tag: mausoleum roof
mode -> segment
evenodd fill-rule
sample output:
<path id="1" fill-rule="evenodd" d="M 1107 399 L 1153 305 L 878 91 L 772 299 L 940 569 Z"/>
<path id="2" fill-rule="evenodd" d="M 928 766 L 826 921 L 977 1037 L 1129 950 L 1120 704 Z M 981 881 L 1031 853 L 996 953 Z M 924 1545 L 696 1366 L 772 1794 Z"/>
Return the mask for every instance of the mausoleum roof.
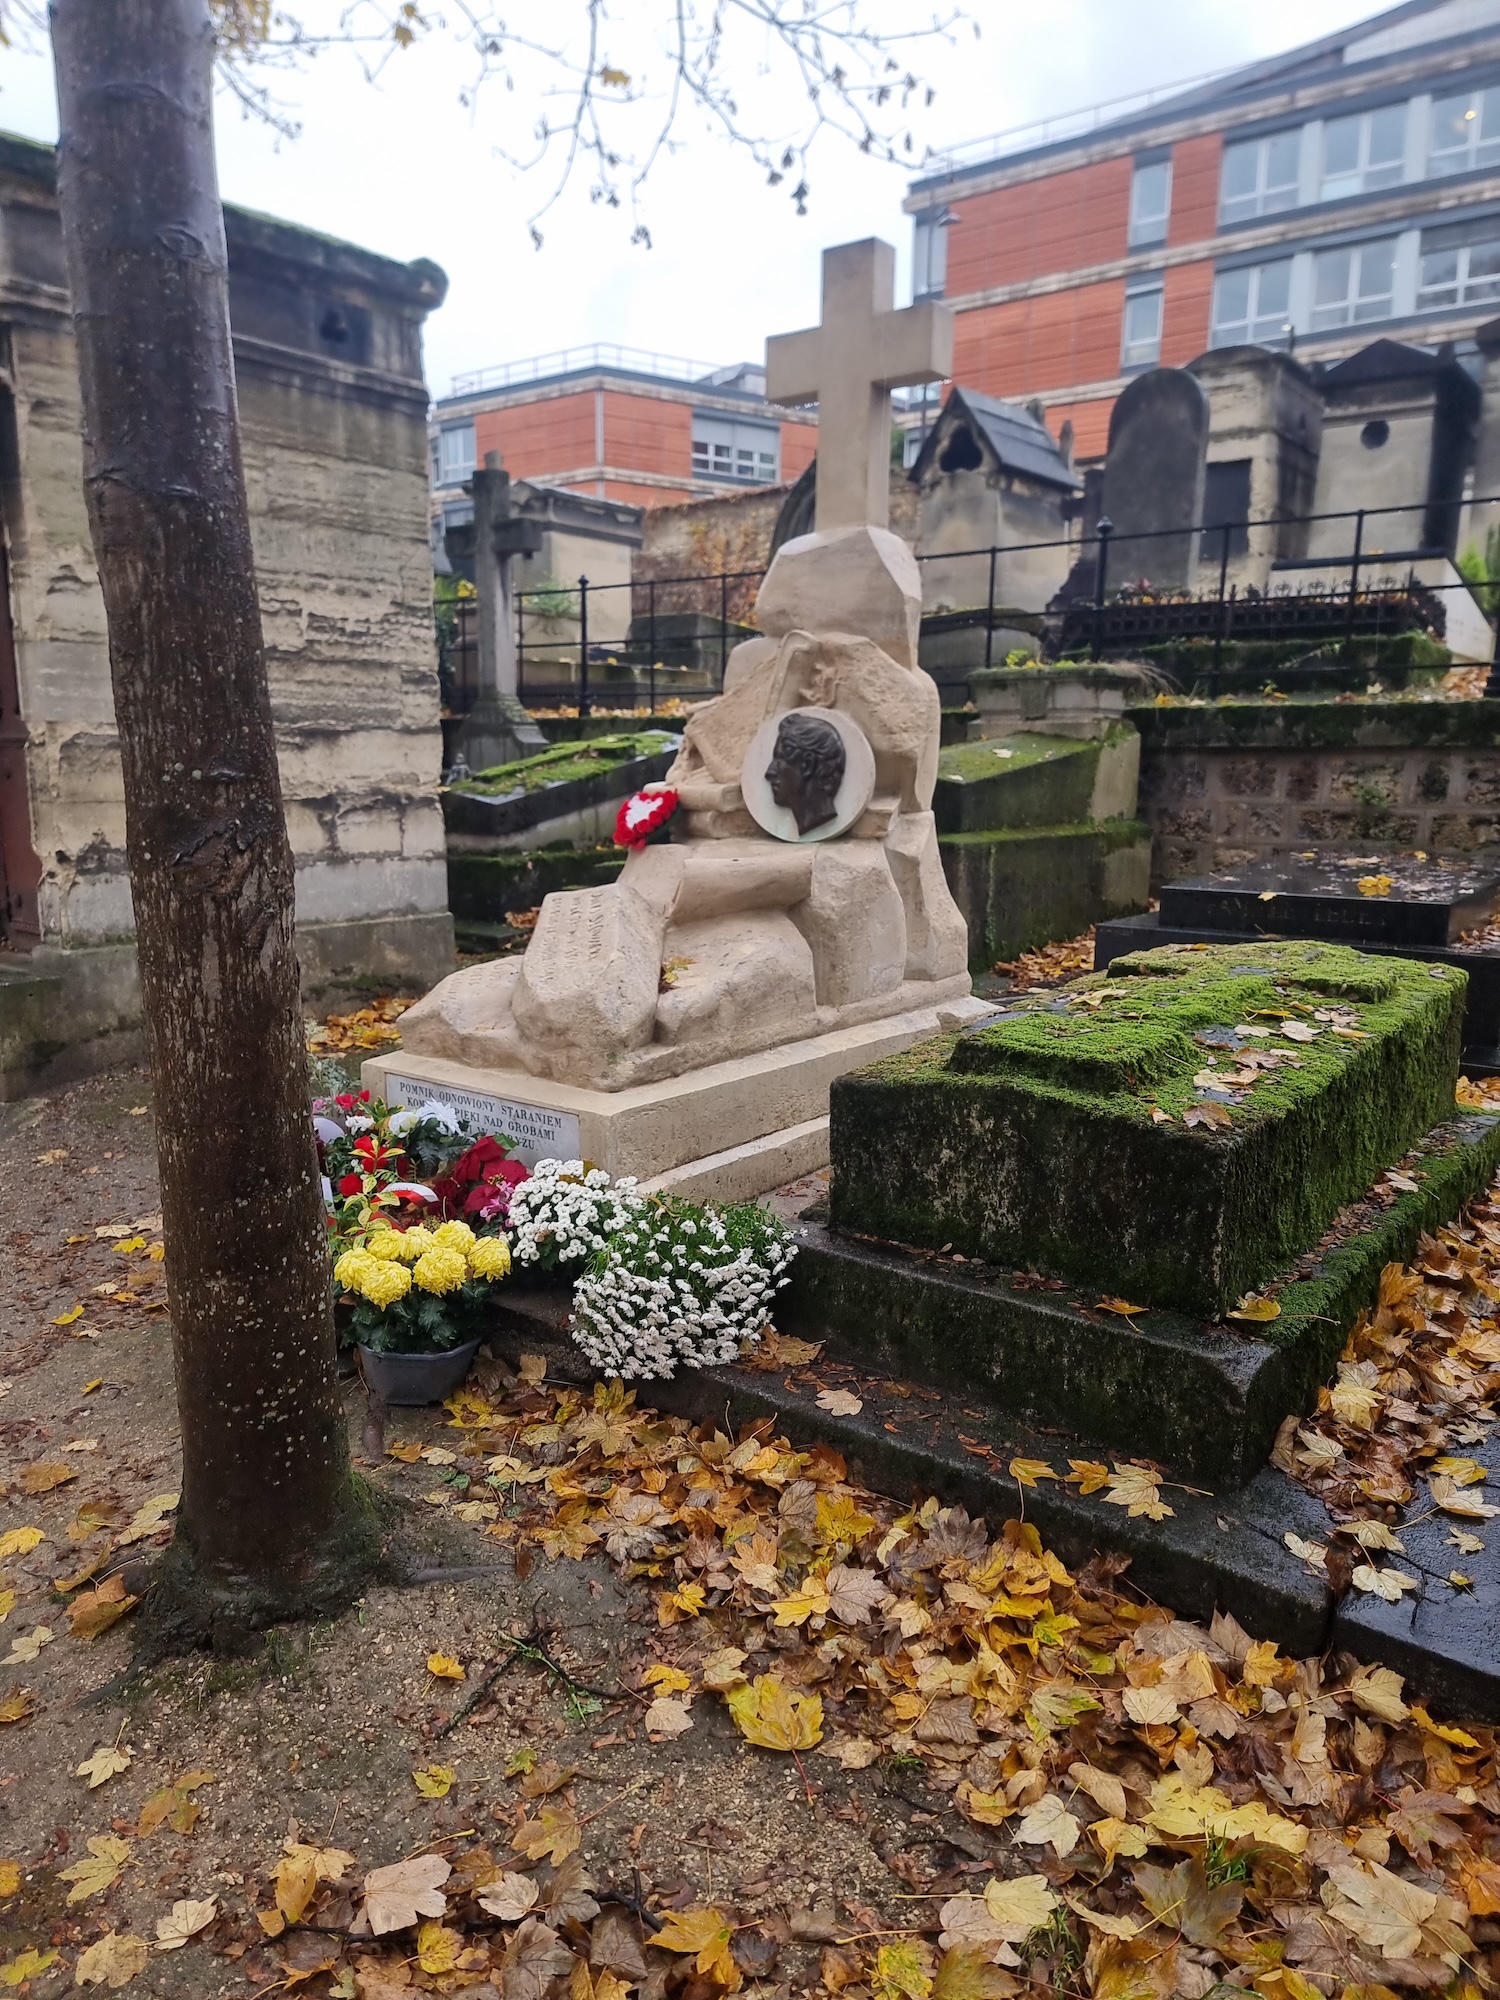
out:
<path id="1" fill-rule="evenodd" d="M 1083 483 L 1042 421 L 1024 407 L 955 385 L 912 467 L 909 477 L 918 482 L 924 475 L 958 422 L 966 422 L 988 444 L 1005 469 L 1069 491 L 1082 491 Z"/>

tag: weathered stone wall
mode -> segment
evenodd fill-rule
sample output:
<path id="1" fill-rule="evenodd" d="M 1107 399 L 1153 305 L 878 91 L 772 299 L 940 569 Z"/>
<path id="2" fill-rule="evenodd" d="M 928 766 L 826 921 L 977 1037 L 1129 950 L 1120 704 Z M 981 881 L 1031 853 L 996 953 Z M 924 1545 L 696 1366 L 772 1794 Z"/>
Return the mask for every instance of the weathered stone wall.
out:
<path id="1" fill-rule="evenodd" d="M 1490 855 L 1500 867 L 1500 705 L 1494 702 L 1392 701 L 1354 703 L 1292 701 L 1133 709 L 1129 716 L 1142 733 L 1140 814 L 1153 831 L 1153 881 L 1173 880 L 1221 868 L 1328 849 L 1420 849 L 1435 855 Z"/>
<path id="2" fill-rule="evenodd" d="M 237 375 L 254 543 L 288 821 L 297 863 L 298 927 L 349 925 L 378 940 L 390 966 L 363 968 L 425 978 L 452 965 L 442 826 L 436 791 L 441 755 L 431 594 L 421 322 L 445 289 L 435 265 L 399 265 L 323 237 L 231 210 L 226 215 Z M 79 395 L 49 149 L 0 138 L 0 319 L 8 333 L 0 376 L 0 491 L 12 573 L 11 594 L 44 942 L 72 948 L 130 936 L 133 925 L 125 857 L 124 811 L 104 622 L 82 494 Z M 303 956 L 343 964 L 343 944 L 323 950 L 308 935 Z"/>

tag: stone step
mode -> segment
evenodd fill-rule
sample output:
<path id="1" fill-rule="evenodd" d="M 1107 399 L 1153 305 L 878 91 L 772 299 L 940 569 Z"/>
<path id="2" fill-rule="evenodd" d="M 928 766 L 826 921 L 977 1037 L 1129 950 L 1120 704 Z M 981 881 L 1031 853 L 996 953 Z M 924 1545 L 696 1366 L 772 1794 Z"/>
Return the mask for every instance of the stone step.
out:
<path id="1" fill-rule="evenodd" d="M 1072 739 L 1059 736 L 1023 733 L 947 747 L 940 754 L 933 808 L 939 834 L 1050 827 L 1134 818 L 1138 789 L 1140 740 L 1134 729 L 1119 727 L 1101 739 Z"/>
<path id="2" fill-rule="evenodd" d="M 841 1354 L 866 1370 L 927 1382 L 1032 1426 L 1060 1426 L 1102 1450 L 1149 1455 L 1187 1478 L 1234 1486 L 1249 1480 L 1266 1458 L 1283 1417 L 1310 1404 L 1357 1313 L 1373 1301 L 1384 1264 L 1407 1259 L 1421 1234 L 1457 1213 L 1500 1167 L 1500 1118 L 1464 1118 L 1437 1129 L 1413 1154 L 1407 1171 L 1420 1182 L 1414 1194 L 1378 1188 L 1338 1216 L 1319 1251 L 1280 1272 L 1262 1287 L 1282 1308 L 1273 1329 L 1214 1322 L 1174 1311 L 1114 1312 L 1100 1305 L 1103 1288 L 1059 1283 L 986 1263 L 893 1246 L 805 1222 L 792 1282 L 775 1315 L 782 1331 L 835 1341 Z"/>
<path id="3" fill-rule="evenodd" d="M 939 850 L 948 884 L 968 926 L 970 970 L 979 973 L 1030 948 L 1079 934 L 1098 921 L 1145 910 L 1148 898 L 1151 852 L 1151 830 L 1141 821 L 1122 819 L 1099 825 L 1084 823 L 939 835 Z"/>

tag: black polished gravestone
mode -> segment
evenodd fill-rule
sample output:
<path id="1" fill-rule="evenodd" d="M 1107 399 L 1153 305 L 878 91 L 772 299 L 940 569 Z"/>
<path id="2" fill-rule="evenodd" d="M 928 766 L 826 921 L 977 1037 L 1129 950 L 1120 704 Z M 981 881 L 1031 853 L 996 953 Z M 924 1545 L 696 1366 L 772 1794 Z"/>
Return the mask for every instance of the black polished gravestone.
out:
<path id="1" fill-rule="evenodd" d="M 1259 937 L 1338 942 L 1369 952 L 1449 964 L 1465 971 L 1469 979 L 1462 1062 L 1470 1075 L 1500 1073 L 1500 943 L 1487 930 L 1500 910 L 1500 867 L 1464 861 L 1366 855 L 1322 854 L 1226 870 L 1162 885 L 1159 913 L 1101 923 L 1096 929 L 1094 970 L 1106 970 L 1116 957 L 1161 944 L 1229 944 Z"/>

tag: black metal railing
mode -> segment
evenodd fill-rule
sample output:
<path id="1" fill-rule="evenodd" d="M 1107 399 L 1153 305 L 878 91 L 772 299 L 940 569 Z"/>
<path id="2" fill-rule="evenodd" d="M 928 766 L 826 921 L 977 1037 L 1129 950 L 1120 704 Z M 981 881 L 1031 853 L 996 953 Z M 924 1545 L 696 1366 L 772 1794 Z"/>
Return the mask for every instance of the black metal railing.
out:
<path id="1" fill-rule="evenodd" d="M 1454 557 L 1444 548 L 1370 549 L 1366 531 L 1383 517 L 1425 515 L 1426 502 L 1380 507 L 1207 522 L 1119 536 L 1108 518 L 1067 537 L 923 553 L 919 563 L 974 564 L 985 580 L 973 603 L 948 619 L 982 629 L 982 665 L 995 665 L 996 634 L 1007 627 L 1002 559 L 1057 553 L 1059 582 L 1044 614 L 1026 614 L 1044 626 L 1048 649 L 1058 657 L 1147 650 L 1180 641 L 1212 642 L 1215 668 L 1230 641 L 1304 640 L 1310 649 L 1428 630 L 1443 636 L 1447 593 L 1471 589 L 1467 579 L 1419 580 L 1415 565 Z M 529 708 L 571 710 L 583 718 L 600 709 L 658 710 L 708 698 L 721 690 L 730 653 L 741 638 L 753 635 L 753 587 L 765 570 L 740 567 L 601 584 L 581 575 L 573 585 L 515 593 L 519 694 Z M 1164 541 L 1219 550 L 1209 590 L 1158 588 L 1116 572 L 1121 550 Z M 1284 580 L 1265 589 L 1230 583 L 1232 564 L 1268 560 L 1243 551 L 1251 529 L 1272 530 L 1283 547 L 1317 524 L 1350 523 L 1348 553 L 1271 559 L 1270 577 Z M 472 600 L 459 604 L 445 661 L 445 696 L 456 712 L 472 705 L 478 682 Z M 1291 584 L 1298 572 L 1325 572 L 1326 581 Z M 1465 506 L 1500 506 L 1497 495 L 1474 497 Z M 1484 586 L 1500 598 L 1500 576 Z"/>

